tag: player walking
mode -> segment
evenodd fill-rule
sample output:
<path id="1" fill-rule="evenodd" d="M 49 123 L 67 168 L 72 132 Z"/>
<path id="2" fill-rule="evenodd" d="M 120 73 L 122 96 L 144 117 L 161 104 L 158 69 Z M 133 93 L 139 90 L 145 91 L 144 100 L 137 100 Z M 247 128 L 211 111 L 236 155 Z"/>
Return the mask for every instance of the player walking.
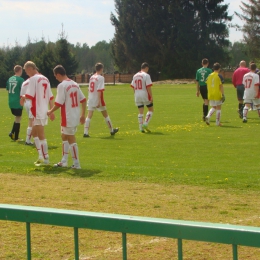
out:
<path id="1" fill-rule="evenodd" d="M 33 123 L 32 134 L 36 148 L 38 152 L 38 159 L 35 163 L 36 166 L 45 165 L 49 164 L 49 160 L 47 140 L 45 139 L 44 126 L 48 124 L 48 118 L 47 114 L 48 108 L 48 103 L 52 108 L 53 104 L 53 95 L 50 86 L 49 80 L 44 76 L 38 73 L 36 65 L 31 61 L 27 61 L 24 66 L 25 72 L 30 78 L 28 87 L 25 96 L 27 100 L 29 100 L 30 105 L 33 118 Z M 50 120 L 54 120 L 54 114 L 50 114 Z"/>
<path id="2" fill-rule="evenodd" d="M 70 150 L 73 161 L 71 168 L 76 169 L 80 169 L 78 146 L 76 142 L 75 134 L 79 123 L 84 124 L 85 120 L 86 99 L 80 88 L 78 84 L 67 77 L 65 69 L 62 65 L 58 65 L 53 69 L 54 75 L 60 83 L 57 88 L 57 94 L 54 106 L 48 111 L 47 115 L 51 115 L 55 111 L 61 108 L 61 126 L 62 148 L 62 158 L 60 162 L 53 165 L 56 167 L 68 167 L 68 154 Z M 80 115 L 80 109 L 79 102 L 82 106 L 82 111 Z"/>
<path id="3" fill-rule="evenodd" d="M 207 125 L 211 124 L 210 123 L 210 118 L 215 111 L 216 111 L 216 125 L 219 126 L 223 126 L 220 122 L 221 114 L 221 106 L 224 101 L 224 91 L 222 82 L 220 77 L 219 76 L 220 68 L 220 64 L 216 62 L 213 66 L 214 72 L 209 75 L 207 81 L 206 80 L 208 92 L 208 97 L 210 106 L 212 107 L 208 113 L 208 114 L 205 119 Z"/>
<path id="4" fill-rule="evenodd" d="M 145 131 L 150 132 L 149 128 L 148 130 L 148 125 L 153 115 L 153 99 L 151 87 L 152 86 L 152 82 L 149 73 L 148 75 L 149 67 L 148 62 L 144 62 L 141 66 L 141 71 L 135 74 L 132 81 L 131 86 L 134 90 L 135 103 L 138 108 L 139 112 L 138 116 L 139 128 L 140 132 L 144 133 Z M 144 123 L 143 120 L 144 106 L 147 106 L 148 110 Z"/>
<path id="5" fill-rule="evenodd" d="M 257 68 L 255 63 L 251 63 L 253 64 L 250 64 L 250 72 L 244 75 L 243 80 L 243 82 L 242 82 L 245 87 L 244 96 L 243 96 L 245 107 L 244 105 L 243 112 L 243 123 L 247 123 L 247 115 L 252 103 L 256 106 L 259 117 L 260 117 L 260 108 L 259 89 L 259 77 L 257 73 L 256 75 L 256 68 Z"/>
<path id="6" fill-rule="evenodd" d="M 9 132 L 9 137 L 13 140 L 18 140 L 19 138 L 20 127 L 20 123 L 22 115 L 22 111 L 23 107 L 20 104 L 20 92 L 24 79 L 21 77 L 22 73 L 22 68 L 19 64 L 14 67 L 14 71 L 15 75 L 9 78 L 6 84 L 6 89 L 8 92 L 9 107 L 10 107 L 12 113 L 15 117 L 12 129 L 10 133 Z"/>
<path id="7" fill-rule="evenodd" d="M 104 67 L 102 63 L 97 63 L 95 66 L 96 72 L 95 74 L 91 76 L 89 83 L 88 96 L 87 107 L 88 105 L 88 114 L 86 120 L 85 119 L 84 133 L 83 137 L 89 137 L 89 133 L 90 123 L 92 117 L 95 110 L 97 110 L 101 112 L 109 129 L 111 135 L 115 135 L 119 130 L 118 128 L 113 128 L 112 123 L 109 116 L 107 111 L 103 93 L 105 89 L 104 81 L 104 77 L 101 74 L 103 73 L 103 69 Z"/>
<path id="8" fill-rule="evenodd" d="M 33 117 L 32 113 L 30 109 L 30 102 L 28 101 L 26 101 L 25 94 L 26 94 L 29 83 L 29 79 L 27 79 L 27 80 L 23 82 L 20 94 L 21 101 L 20 99 L 20 104 L 23 105 L 27 113 L 28 117 L 28 125 L 26 133 L 26 138 L 25 145 L 33 145 L 33 143 L 31 141 L 31 135 L 33 123 Z"/>
<path id="9" fill-rule="evenodd" d="M 208 103 L 209 105 L 208 97 L 208 93 L 206 81 L 207 77 L 212 73 L 212 70 L 208 68 L 209 63 L 208 59 L 204 58 L 202 61 L 202 68 L 198 69 L 196 73 L 196 79 L 197 83 L 196 86 L 197 90 L 196 95 L 198 98 L 200 94 L 203 100 L 204 100 L 203 107 L 203 116 L 202 118 L 204 122 L 206 117 L 208 113 Z"/>

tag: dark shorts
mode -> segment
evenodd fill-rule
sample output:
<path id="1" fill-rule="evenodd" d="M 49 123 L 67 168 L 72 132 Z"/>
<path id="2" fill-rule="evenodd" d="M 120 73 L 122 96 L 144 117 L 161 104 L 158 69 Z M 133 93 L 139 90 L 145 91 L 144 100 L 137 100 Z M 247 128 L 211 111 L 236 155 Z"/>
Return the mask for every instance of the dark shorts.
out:
<path id="1" fill-rule="evenodd" d="M 237 94 L 237 99 L 239 100 L 243 100 L 244 92 L 245 89 L 243 84 L 239 85 L 236 86 Z"/>
<path id="2" fill-rule="evenodd" d="M 149 103 L 151 104 L 147 105 L 148 108 L 153 107 L 153 103 Z M 144 107 L 144 105 L 140 105 L 140 106 L 137 107 L 140 108 Z"/>
<path id="3" fill-rule="evenodd" d="M 208 92 L 206 84 L 205 86 L 200 86 L 200 93 L 203 99 L 208 99 Z"/>
<path id="4" fill-rule="evenodd" d="M 22 109 L 17 109 L 11 108 L 11 111 L 14 116 L 22 116 Z"/>

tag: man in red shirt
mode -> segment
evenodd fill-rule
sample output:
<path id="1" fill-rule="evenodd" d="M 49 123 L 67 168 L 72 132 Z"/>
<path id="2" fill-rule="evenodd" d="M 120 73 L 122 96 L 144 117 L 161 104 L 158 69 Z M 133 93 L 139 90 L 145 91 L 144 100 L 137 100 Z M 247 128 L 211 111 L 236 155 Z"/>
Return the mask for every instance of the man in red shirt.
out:
<path id="1" fill-rule="evenodd" d="M 232 78 L 232 82 L 237 91 L 237 95 L 238 101 L 239 102 L 238 109 L 239 116 L 242 120 L 243 116 L 243 106 L 244 108 L 243 101 L 244 91 L 245 89 L 243 83 L 243 78 L 246 73 L 250 72 L 251 71 L 247 68 L 246 67 L 246 63 L 245 61 L 241 61 L 240 63 L 240 67 L 236 69 L 234 73 Z"/>

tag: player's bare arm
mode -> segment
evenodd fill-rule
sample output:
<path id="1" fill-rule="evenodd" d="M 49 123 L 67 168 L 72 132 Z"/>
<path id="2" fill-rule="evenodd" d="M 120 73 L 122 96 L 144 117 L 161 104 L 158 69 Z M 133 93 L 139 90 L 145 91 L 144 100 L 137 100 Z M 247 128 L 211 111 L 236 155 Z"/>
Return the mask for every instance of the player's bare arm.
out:
<path id="1" fill-rule="evenodd" d="M 102 92 L 98 91 L 98 103 L 96 107 L 98 108 L 101 107 L 101 93 Z"/>
<path id="2" fill-rule="evenodd" d="M 147 89 L 148 95 L 149 93 L 151 104 L 153 101 L 153 99 L 151 87 L 148 87 Z"/>
<path id="3" fill-rule="evenodd" d="M 255 90 L 255 99 L 256 99 L 260 98 L 258 96 L 259 89 L 259 85 L 256 85 L 254 86 Z"/>
<path id="4" fill-rule="evenodd" d="M 200 96 L 200 92 L 199 83 L 197 80 L 196 86 L 197 92 L 196 91 L 196 96 L 199 97 Z"/>
<path id="5" fill-rule="evenodd" d="M 55 118 L 55 116 L 53 112 L 57 110 L 59 107 L 57 109 L 53 110 L 51 109 L 53 109 L 57 106 L 53 104 L 55 103 L 54 102 L 52 98 L 49 102 L 49 107 L 50 105 L 51 110 L 48 111 L 47 114 L 50 118 L 50 119 L 52 122 Z M 52 111 L 49 115 L 48 112 L 50 111 Z"/>
<path id="6" fill-rule="evenodd" d="M 84 101 L 83 103 L 82 101 L 82 106 L 80 119 L 80 123 L 83 124 L 85 123 L 85 119 L 86 105 L 86 101 Z"/>

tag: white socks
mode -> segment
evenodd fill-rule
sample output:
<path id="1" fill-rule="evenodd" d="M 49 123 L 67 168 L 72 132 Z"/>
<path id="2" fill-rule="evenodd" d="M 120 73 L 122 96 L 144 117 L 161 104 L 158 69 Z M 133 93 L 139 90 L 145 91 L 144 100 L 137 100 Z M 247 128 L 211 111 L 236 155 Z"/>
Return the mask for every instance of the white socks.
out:
<path id="1" fill-rule="evenodd" d="M 88 135 L 89 131 L 90 123 L 91 119 L 87 117 L 85 121 L 84 132 L 84 134 Z"/>
<path id="2" fill-rule="evenodd" d="M 207 117 L 208 118 L 210 118 L 213 114 L 215 112 L 215 108 L 212 107 L 209 111 Z"/>
<path id="3" fill-rule="evenodd" d="M 31 143 L 31 137 L 32 127 L 28 127 L 27 130 L 26 143 Z"/>
<path id="4" fill-rule="evenodd" d="M 110 129 L 110 133 L 113 132 L 113 128 L 112 123 L 109 116 L 105 118 L 105 121 L 109 129 Z"/>
<path id="5" fill-rule="evenodd" d="M 80 166 L 79 160 L 79 156 L 77 143 L 74 143 L 70 145 L 70 150 L 73 161 L 73 165 L 76 166 Z"/>
<path id="6" fill-rule="evenodd" d="M 216 110 L 216 125 L 219 126 L 220 125 L 221 111 L 222 110 Z"/>
<path id="7" fill-rule="evenodd" d="M 61 162 L 63 163 L 67 163 L 68 159 L 69 150 L 70 146 L 68 142 L 69 141 L 63 141 L 62 144 L 62 158 Z"/>
<path id="8" fill-rule="evenodd" d="M 48 159 L 49 159 L 48 150 L 47 140 L 45 138 L 44 140 L 40 140 L 41 145 L 42 155 L 45 160 Z"/>
<path id="9" fill-rule="evenodd" d="M 143 114 L 138 114 L 138 115 L 139 129 L 142 130 L 143 120 Z"/>
<path id="10" fill-rule="evenodd" d="M 153 113 L 154 112 L 148 111 L 146 115 L 145 122 L 146 125 L 148 125 L 152 117 Z"/>

